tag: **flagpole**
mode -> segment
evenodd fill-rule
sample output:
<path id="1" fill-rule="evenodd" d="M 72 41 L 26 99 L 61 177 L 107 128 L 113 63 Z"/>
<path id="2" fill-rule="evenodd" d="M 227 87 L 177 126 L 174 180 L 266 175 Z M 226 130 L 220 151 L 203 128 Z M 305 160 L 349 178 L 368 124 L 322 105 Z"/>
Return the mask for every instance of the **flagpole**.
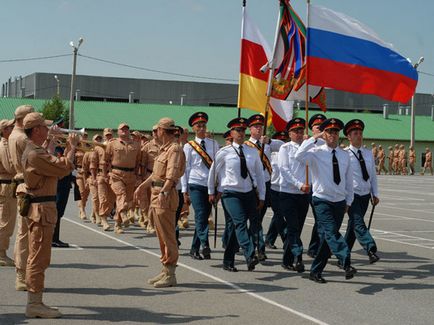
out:
<path id="1" fill-rule="evenodd" d="M 310 16 L 309 14 L 310 0 L 307 0 L 307 9 L 306 30 L 306 41 L 305 56 L 306 60 L 305 65 L 306 75 L 305 88 L 306 86 L 305 97 L 305 134 L 308 135 L 308 131 L 309 129 L 308 125 L 309 117 L 309 71 L 308 58 L 309 36 L 309 20 Z M 309 168 L 307 162 L 306 164 L 306 180 L 305 184 L 309 186 Z"/>
<path id="2" fill-rule="evenodd" d="M 242 5 L 242 20 L 241 33 L 241 37 L 240 56 L 240 64 L 242 60 L 242 42 L 244 34 L 244 32 L 245 18 L 244 20 L 245 14 L 246 0 L 243 0 Z M 239 105 L 237 108 L 237 117 L 240 118 L 241 116 L 241 108 Z M 240 80 L 239 82 L 239 88 L 240 86 Z M 238 93 L 238 96 L 240 96 L 240 93 Z"/>

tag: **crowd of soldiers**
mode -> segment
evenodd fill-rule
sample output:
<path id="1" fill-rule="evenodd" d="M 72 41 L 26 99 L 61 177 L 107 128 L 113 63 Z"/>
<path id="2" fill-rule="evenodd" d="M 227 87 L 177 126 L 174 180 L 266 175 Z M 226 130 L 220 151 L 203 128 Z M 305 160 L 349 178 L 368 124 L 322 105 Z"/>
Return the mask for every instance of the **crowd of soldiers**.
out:
<path id="1" fill-rule="evenodd" d="M 387 155 L 382 146 L 372 143 L 372 153 L 374 157 L 378 176 L 382 173 L 392 175 L 415 175 L 416 152 L 413 146 L 409 146 L 408 152 L 403 144 L 396 144 L 393 146 L 389 146 Z M 421 171 L 420 170 L 420 175 L 424 175 L 426 171 L 430 170 L 431 176 L 433 175 L 432 158 L 432 154 L 430 149 L 426 146 L 425 151 L 425 161 Z M 388 168 L 386 168 L 386 159 L 387 157 Z"/>
<path id="2" fill-rule="evenodd" d="M 364 123 L 356 118 L 344 124 L 340 119 L 328 118 L 321 114 L 313 115 L 308 122 L 301 118 L 289 120 L 285 131 L 276 133 L 270 138 L 264 134 L 265 118 L 259 114 L 229 121 L 224 146 L 220 147 L 207 131 L 208 115 L 203 112 L 194 113 L 188 121 L 195 137 L 187 142 L 188 130 L 175 125 L 173 118 L 161 118 L 153 128 L 152 138 L 132 132 L 126 123 L 119 124 L 116 139 L 111 129 L 105 129 L 103 135 L 95 134 L 90 142 L 72 132 L 67 138 L 64 153 L 54 156 L 60 132 L 30 106 L 24 105 L 16 108 L 14 120 L 1 120 L 0 125 L 1 138 L 0 153 L 0 265 L 16 267 L 16 290 L 28 292 L 26 317 L 56 318 L 62 315 L 57 309 L 43 304 L 44 274 L 50 262 L 53 233 L 58 222 L 58 207 L 56 203 L 58 179 L 68 175 L 75 169 L 80 196 L 79 207 L 80 218 L 86 220 L 86 200 L 91 196 L 92 206 L 90 219 L 105 231 L 113 231 L 120 235 L 135 221 L 149 233 L 156 233 L 161 251 L 161 272 L 147 282 L 157 288 L 175 286 L 177 282 L 175 273 L 179 255 L 178 225 L 186 225 L 181 216 L 191 203 L 194 213 L 194 233 L 189 253 L 194 260 L 209 260 L 212 253 L 209 237 L 211 209 L 221 200 L 226 225 L 222 236 L 224 271 L 237 272 L 235 257 L 238 251 L 244 255 L 247 269 L 252 272 L 258 264 L 267 259 L 266 249 L 276 249 L 275 242 L 280 235 L 283 243 L 282 268 L 300 273 L 305 271 L 301 233 L 310 206 L 316 221 L 306 254 L 313 258 L 309 279 L 317 283 L 325 283 L 322 273 L 331 255 L 335 255 L 346 279 L 352 279 L 357 272 L 351 264 L 351 251 L 356 238 L 366 252 L 369 263 L 378 262 L 377 247 L 363 219 L 369 204 L 379 204 L 375 161 L 373 153 L 363 146 Z M 19 209 L 14 261 L 6 255 L 15 225 L 18 205 Z M 273 215 L 268 231 L 263 230 L 262 221 L 268 208 L 272 209 Z M 343 149 L 339 146 L 339 134 L 341 129 L 351 145 Z M 349 216 L 345 237 L 339 232 L 345 213 Z M 307 136 L 307 125 L 313 136 Z M 246 140 L 247 128 L 251 136 Z"/>

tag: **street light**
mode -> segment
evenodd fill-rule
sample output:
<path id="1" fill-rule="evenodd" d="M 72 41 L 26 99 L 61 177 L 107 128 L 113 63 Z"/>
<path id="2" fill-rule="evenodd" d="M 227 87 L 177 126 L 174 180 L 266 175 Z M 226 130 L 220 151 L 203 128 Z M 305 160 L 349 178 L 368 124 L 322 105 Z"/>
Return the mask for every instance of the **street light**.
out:
<path id="1" fill-rule="evenodd" d="M 69 129 L 74 129 L 74 84 L 76 72 L 76 62 L 78 50 L 84 39 L 81 36 L 78 41 L 78 43 L 76 47 L 73 42 L 72 40 L 69 44 L 73 49 L 73 69 L 71 77 L 70 101 L 69 116 Z"/>
<path id="2" fill-rule="evenodd" d="M 415 104 L 414 102 L 415 94 L 414 94 L 411 99 L 411 127 L 410 146 L 412 146 L 414 149 L 415 139 Z M 415 63 L 413 67 L 417 70 L 417 69 L 422 62 L 424 61 L 424 57 L 420 57 L 420 58 L 417 63 Z"/>
<path id="3" fill-rule="evenodd" d="M 57 89 L 56 94 L 57 92 L 57 97 L 61 98 L 60 97 L 60 81 L 57 75 L 54 75 L 54 79 L 56 80 L 57 85 Z"/>
<path id="4" fill-rule="evenodd" d="M 180 97 L 181 95 L 180 101 L 180 105 L 183 106 L 184 102 L 184 97 L 188 96 L 185 94 L 181 94 Z"/>

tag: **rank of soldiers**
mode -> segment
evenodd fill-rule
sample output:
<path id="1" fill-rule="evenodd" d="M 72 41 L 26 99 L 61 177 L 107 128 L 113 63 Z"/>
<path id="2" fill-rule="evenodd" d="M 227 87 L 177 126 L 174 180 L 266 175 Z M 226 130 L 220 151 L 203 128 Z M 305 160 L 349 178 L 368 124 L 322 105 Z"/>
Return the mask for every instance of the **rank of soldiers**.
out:
<path id="1" fill-rule="evenodd" d="M 120 123 L 116 133 L 108 127 L 88 141 L 86 132 L 80 138 L 74 133 L 62 136 L 59 127 L 46 120 L 28 104 L 16 108 L 15 120 L 0 120 L 0 265 L 16 267 L 16 290 L 28 292 L 26 317 L 56 318 L 62 315 L 58 309 L 47 306 L 42 301 L 45 271 L 50 263 L 51 247 L 68 247 L 60 238 L 60 219 L 64 212 L 71 182 L 75 178 L 79 215 L 82 220 L 90 219 L 103 230 L 123 234 L 126 228 L 136 223 L 150 234 L 156 234 L 161 248 L 161 271 L 147 282 L 157 288 L 175 286 L 177 282 L 175 271 L 179 256 L 179 230 L 190 226 L 187 218 L 190 204 L 194 212 L 194 233 L 188 255 L 195 260 L 211 260 L 210 231 L 216 227 L 211 218 L 213 212 L 216 221 L 217 205 L 220 201 L 224 210 L 225 225 L 221 240 L 224 249 L 223 270 L 237 272 L 236 253 L 242 251 L 247 270 L 252 271 L 267 258 L 266 249 L 276 249 L 275 242 L 279 236 L 283 244 L 281 266 L 288 271 L 305 272 L 304 251 L 301 235 L 308 211 L 312 210 L 315 220 L 310 242 L 306 247 L 306 254 L 313 258 L 308 278 L 317 283 L 325 283 L 323 271 L 331 254 L 336 256 L 345 279 L 352 279 L 357 272 L 351 264 L 351 251 L 356 239 L 364 249 L 371 264 L 378 261 L 377 246 L 364 220 L 369 204 L 379 204 L 377 173 L 414 174 L 416 154 L 412 146 L 407 153 L 403 145 L 390 147 L 387 156 L 381 145 L 372 144 L 372 151 L 363 144 L 364 122 L 356 119 L 344 123 L 338 119 L 316 114 L 306 121 L 302 118 L 294 118 L 288 122 L 285 131 L 275 133 L 271 138 L 264 135 L 265 119 L 260 113 L 247 118 L 236 118 L 228 122 L 224 146 L 220 146 L 207 129 L 208 115 L 203 112 L 193 113 L 188 122 L 195 136 L 188 140 L 188 130 L 176 125 L 172 118 L 162 118 L 153 127 L 152 136 L 130 131 L 129 124 Z M 6 255 L 16 222 L 17 230 L 13 260 Z M 432 153 L 426 147 L 423 175 L 428 169 L 432 173 Z M 272 208 L 273 216 L 266 232 L 263 226 L 263 218 L 268 208 Z M 344 237 L 339 231 L 345 214 L 348 214 L 348 225 Z M 339 135 L 342 130 L 349 145 L 342 148 Z M 85 215 L 88 198 L 92 201 L 91 216 Z M 60 191 L 67 197 L 59 203 Z M 306 128 L 310 129 L 312 136 L 307 136 Z M 67 180 L 64 186 L 59 179 Z"/>

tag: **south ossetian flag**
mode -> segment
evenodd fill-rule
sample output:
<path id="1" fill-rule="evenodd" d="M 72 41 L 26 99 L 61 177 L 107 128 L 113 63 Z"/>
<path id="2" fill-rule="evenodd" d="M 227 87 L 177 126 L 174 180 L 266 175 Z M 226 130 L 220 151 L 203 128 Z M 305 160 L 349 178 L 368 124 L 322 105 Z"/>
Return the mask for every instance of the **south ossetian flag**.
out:
<path id="1" fill-rule="evenodd" d="M 317 5 L 310 5 L 308 31 L 308 84 L 356 93 L 377 95 L 388 100 L 407 103 L 414 94 L 418 79 L 417 72 L 408 60 L 396 52 L 391 45 L 383 41 L 372 30 L 353 18 Z"/>

